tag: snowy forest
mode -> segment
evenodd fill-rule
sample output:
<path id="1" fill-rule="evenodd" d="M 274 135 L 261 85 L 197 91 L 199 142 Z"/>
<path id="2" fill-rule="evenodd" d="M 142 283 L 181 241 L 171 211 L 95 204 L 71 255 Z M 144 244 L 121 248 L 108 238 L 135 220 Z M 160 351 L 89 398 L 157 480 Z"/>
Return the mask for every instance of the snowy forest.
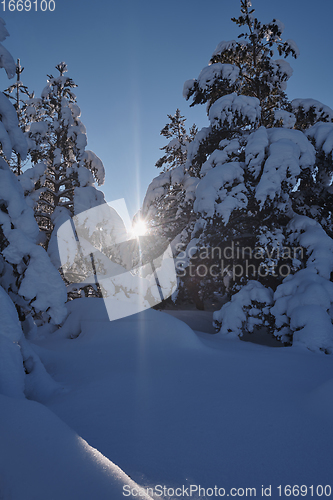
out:
<path id="1" fill-rule="evenodd" d="M 240 16 L 232 19 L 236 39 L 219 43 L 198 76 L 183 83 L 183 97 L 190 107 L 202 105 L 208 126 L 190 125 L 179 109 L 171 110 L 160 134 L 165 140 L 155 174 L 129 230 L 118 211 L 107 202 L 102 189 L 109 181 L 99 154 L 87 149 L 89 128 L 84 125 L 67 63 L 59 62 L 47 77 L 40 96 L 30 89 L 21 64 L 0 43 L 0 66 L 12 83 L 0 93 L 0 464 L 0 499 L 7 500 L 159 498 L 217 498 L 222 496 L 327 497 L 332 495 L 333 334 L 333 109 L 311 97 L 288 100 L 287 83 L 294 73 L 289 62 L 301 56 L 296 42 L 283 38 L 284 24 L 277 18 L 266 24 L 257 19 L 250 0 L 240 0 Z M 4 20 L 0 19 L 0 42 L 9 36 Z"/>

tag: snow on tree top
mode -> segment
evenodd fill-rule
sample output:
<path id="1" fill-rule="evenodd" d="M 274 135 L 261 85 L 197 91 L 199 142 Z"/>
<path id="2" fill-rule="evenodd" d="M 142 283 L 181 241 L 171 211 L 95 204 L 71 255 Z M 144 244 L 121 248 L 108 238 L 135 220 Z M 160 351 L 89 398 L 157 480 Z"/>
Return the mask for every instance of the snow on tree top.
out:
<path id="1" fill-rule="evenodd" d="M 26 158 L 27 152 L 27 141 L 21 129 L 19 128 L 18 119 L 15 109 L 12 105 L 9 100 L 4 94 L 0 92 L 0 104 L 1 126 L 1 142 L 5 157 L 10 158 L 12 153 L 11 149 L 13 149 L 20 154 L 23 160 Z"/>
<path id="2" fill-rule="evenodd" d="M 61 75 L 66 72 L 68 71 L 68 69 L 67 64 L 63 61 L 59 63 L 56 67 L 61 73 Z"/>
<path id="3" fill-rule="evenodd" d="M 239 140 L 235 139 L 231 141 L 226 141 L 226 145 L 223 147 L 222 143 L 225 141 L 221 141 L 219 146 L 224 148 L 222 150 L 218 149 L 214 150 L 214 151 L 209 157 L 207 161 L 202 165 L 200 173 L 203 176 L 210 170 L 220 164 L 223 164 L 227 162 L 231 156 L 239 151 L 240 147 Z"/>
<path id="4" fill-rule="evenodd" d="M 332 153 L 333 149 L 333 123 L 328 123 L 318 122 L 306 132 L 307 137 L 312 138 L 315 142 L 317 148 L 321 148 L 326 154 Z"/>
<path id="5" fill-rule="evenodd" d="M 44 162 L 40 162 L 33 167 L 26 169 L 19 177 L 18 175 L 18 180 L 23 189 L 24 192 L 31 192 L 34 188 L 36 182 L 41 179 L 42 175 L 44 174 L 47 167 Z"/>
<path id="6" fill-rule="evenodd" d="M 191 175 L 186 174 L 185 177 L 184 183 L 183 183 L 186 194 L 185 197 L 185 201 L 194 201 L 195 199 L 196 191 L 198 184 L 200 181 L 198 178 L 190 176 Z"/>
<path id="7" fill-rule="evenodd" d="M 268 29 L 268 32 L 267 30 L 265 38 L 267 41 L 274 40 L 279 40 L 281 35 L 285 29 L 285 27 L 284 23 L 277 19 L 272 19 L 274 20 L 270 22 L 269 25 L 273 25 L 277 27 L 277 31 L 279 34 L 273 32 L 272 30 Z"/>
<path id="8" fill-rule="evenodd" d="M 47 122 L 41 121 L 39 122 L 32 122 L 29 126 L 29 131 L 33 134 L 40 134 L 41 137 L 45 137 L 48 131 L 49 127 Z"/>
<path id="9" fill-rule="evenodd" d="M 6 159 L 10 159 L 12 152 L 12 145 L 8 134 L 2 122 L 0 122 L 0 141 L 2 150 L 4 155 Z"/>
<path id="10" fill-rule="evenodd" d="M 69 101 L 68 105 L 71 110 L 72 114 L 74 118 L 79 118 L 81 115 L 81 111 L 80 107 L 77 104 L 70 102 Z"/>
<path id="11" fill-rule="evenodd" d="M 305 249 L 308 256 L 305 268 L 285 278 L 282 284 L 278 286 L 274 295 L 275 304 L 271 311 L 275 317 L 276 325 L 282 335 L 286 329 L 284 325 L 288 324 L 288 317 L 290 321 L 290 328 L 293 332 L 293 344 L 302 344 L 314 351 L 324 350 L 326 352 L 333 349 L 333 329 L 331 319 L 329 315 L 333 302 L 333 285 L 330 281 L 330 277 L 333 270 L 333 242 L 318 222 L 305 216 L 295 215 L 288 225 L 286 230 L 290 233 L 288 242 L 292 245 L 296 243 Z"/>
<path id="12" fill-rule="evenodd" d="M 168 148 L 180 148 L 184 151 L 186 151 L 186 146 L 180 143 L 180 142 L 178 138 L 173 138 L 167 145 Z"/>
<path id="13" fill-rule="evenodd" d="M 61 103 L 61 120 L 62 118 L 63 125 L 68 126 L 73 124 L 74 123 L 74 119 L 72 113 L 72 111 L 68 105 L 68 103 L 67 99 L 63 97 Z"/>
<path id="14" fill-rule="evenodd" d="M 288 225 L 288 230 L 290 234 L 289 242 L 294 243 L 295 239 L 304 248 L 305 248 L 309 256 L 307 263 L 307 268 L 310 268 L 324 278 L 329 279 L 333 270 L 333 241 L 327 234 L 318 222 L 306 216 L 295 215 Z"/>
<path id="15" fill-rule="evenodd" d="M 299 148 L 300 153 L 299 158 L 301 168 L 311 168 L 315 164 L 316 158 L 316 154 L 314 148 L 307 138 L 301 131 L 295 130 L 291 130 L 280 128 L 273 128 L 267 130 L 268 135 L 270 143 L 285 139 L 294 142 Z"/>
<path id="16" fill-rule="evenodd" d="M 231 64 L 214 63 L 204 68 L 201 71 L 197 80 L 198 85 L 201 90 L 205 90 L 209 88 L 212 83 L 218 78 L 222 80 L 228 80 L 230 84 L 234 84 L 239 76 L 239 68 Z"/>
<path id="17" fill-rule="evenodd" d="M 287 61 L 283 59 L 279 59 L 277 60 L 273 60 L 270 62 L 270 66 L 273 71 L 272 77 L 271 75 L 268 83 L 271 83 L 272 89 L 277 82 L 281 90 L 286 90 L 287 86 L 286 81 L 289 80 L 293 73 L 293 69 Z"/>
<path id="18" fill-rule="evenodd" d="M 265 157 L 265 151 L 269 143 L 268 136 L 266 128 L 262 126 L 257 130 L 249 136 L 245 150 L 245 158 L 246 164 L 253 175 L 255 179 L 259 176 L 262 167 L 262 163 Z"/>
<path id="19" fill-rule="evenodd" d="M 8 239 L 10 233 L 12 229 L 12 225 L 19 229 L 29 237 L 33 238 L 38 236 L 38 225 L 34 218 L 34 214 L 32 209 L 28 207 L 24 199 L 23 192 L 19 185 L 18 179 L 15 175 L 9 168 L 5 161 L 1 157 L 0 162 L 0 176 L 1 180 L 0 185 L 0 198 L 5 202 L 7 214 L 1 210 L 1 219 L 0 221 L 4 235 Z"/>
<path id="20" fill-rule="evenodd" d="M 277 122 L 281 122 L 283 128 L 293 129 L 294 126 L 296 122 L 296 116 L 292 113 L 290 113 L 284 110 L 278 109 L 280 110 L 274 110 L 274 117 Z"/>
<path id="21" fill-rule="evenodd" d="M 261 208 L 269 197 L 272 201 L 276 197 L 282 196 L 283 192 L 282 185 L 283 180 L 287 180 L 292 190 L 297 183 L 297 179 L 300 173 L 299 154 L 300 154 L 299 147 L 293 142 L 287 139 L 282 139 L 282 138 L 270 145 L 269 152 L 269 156 L 265 163 L 262 176 L 256 190 L 256 199 L 261 202 Z"/>
<path id="22" fill-rule="evenodd" d="M 285 43 L 288 45 L 294 54 L 294 57 L 297 58 L 299 57 L 300 53 L 300 51 L 295 41 L 291 39 L 287 39 Z"/>
<path id="23" fill-rule="evenodd" d="M 99 157 L 93 152 L 87 149 L 83 154 L 79 165 L 83 165 L 93 172 L 95 178 L 99 186 L 104 184 L 105 178 L 105 169 L 103 163 Z"/>
<path id="24" fill-rule="evenodd" d="M 30 256 L 29 263 L 19 289 L 19 294 L 29 300 L 34 299 L 34 309 L 37 311 L 48 311 L 55 324 L 59 324 L 63 320 L 67 313 L 64 304 L 66 300 L 66 289 L 59 273 L 51 263 L 46 251 L 31 239 L 19 229 L 14 229 L 6 236 L 10 244 L 4 249 L 3 253 L 8 262 L 19 264 L 26 255 Z"/>
<path id="25" fill-rule="evenodd" d="M 78 125 L 74 125 L 69 128 L 68 133 L 68 137 L 74 139 L 77 149 L 83 154 L 84 150 L 87 145 L 87 136 L 85 132 L 85 128 L 83 124 L 79 123 Z"/>
<path id="26" fill-rule="evenodd" d="M 186 172 L 184 166 L 181 165 L 168 171 L 162 173 L 153 180 L 148 187 L 143 203 L 142 212 L 145 215 L 153 210 L 152 204 L 157 200 L 166 194 L 168 187 L 182 184 L 185 192 L 185 201 L 195 200 L 195 192 L 199 179 L 191 176 Z"/>
<path id="27" fill-rule="evenodd" d="M 64 76 L 59 76 L 55 78 L 53 78 L 53 77 L 48 80 L 47 84 L 42 91 L 41 96 L 41 97 L 46 99 L 52 91 L 52 87 L 55 86 L 59 87 L 60 89 L 64 88 L 67 83 L 69 87 L 73 87 L 77 86 L 75 84 L 71 85 L 72 82 L 68 77 Z M 75 98 L 74 94 L 70 93 L 73 99 Z"/>
<path id="28" fill-rule="evenodd" d="M 291 191 L 295 186 L 302 168 L 312 168 L 316 161 L 315 149 L 302 132 L 297 130 L 290 130 L 282 128 L 275 128 L 271 129 L 263 130 L 262 135 L 266 132 L 269 144 L 269 155 L 265 163 L 262 175 L 256 190 L 256 198 L 260 203 L 262 208 L 268 197 L 272 200 L 277 196 L 282 196 L 282 183 L 287 181 Z M 264 137 L 260 137 L 261 142 Z"/>
<path id="29" fill-rule="evenodd" d="M 296 98 L 291 103 L 293 110 L 297 110 L 298 108 L 302 108 L 307 114 L 310 110 L 314 113 L 317 120 L 329 121 L 333 121 L 333 110 L 328 106 L 314 99 L 306 98 L 305 99 L 301 98 Z"/>
<path id="30" fill-rule="evenodd" d="M 182 167 L 175 167 L 177 168 L 162 173 L 153 179 L 149 185 L 145 197 L 143 204 L 143 212 L 145 213 L 148 209 L 151 203 L 160 197 L 164 195 L 165 191 L 165 186 L 169 185 L 172 182 L 171 177 L 172 174 L 178 176 L 174 179 L 180 183 L 184 177 L 184 172 Z"/>
<path id="31" fill-rule="evenodd" d="M 188 99 L 190 92 L 192 89 L 195 83 L 195 79 L 190 79 L 186 81 L 185 82 L 183 88 L 183 97 L 186 99 Z"/>
<path id="32" fill-rule="evenodd" d="M 199 131 L 197 133 L 193 141 L 188 144 L 187 149 L 187 161 L 185 165 L 185 169 L 188 169 L 191 165 L 191 163 L 193 159 L 197 153 L 201 143 L 208 137 L 212 130 L 211 127 L 204 127 Z"/>
<path id="33" fill-rule="evenodd" d="M 208 217 L 213 217 L 215 213 L 221 217 L 226 225 L 233 210 L 244 208 L 247 204 L 246 189 L 244 183 L 244 171 L 242 165 L 238 162 L 231 162 L 224 164 L 220 164 L 211 169 L 199 183 L 196 190 L 196 199 L 194 205 L 194 210 L 199 213 L 204 214 Z"/>
<path id="34" fill-rule="evenodd" d="M 92 186 L 87 186 L 85 187 L 75 187 L 74 192 L 74 211 L 75 215 L 76 215 L 89 209 L 106 203 L 103 192 L 98 190 Z"/>
<path id="35" fill-rule="evenodd" d="M 239 41 L 233 40 L 229 40 L 231 41 L 222 41 L 218 44 L 213 53 L 211 58 L 212 58 L 221 54 L 226 51 L 233 50 L 240 45 L 247 45 L 249 42 L 246 40 L 237 40 Z"/>
<path id="36" fill-rule="evenodd" d="M 39 98 L 33 97 L 35 98 L 31 98 L 26 100 L 26 103 L 29 107 L 30 105 L 34 106 L 38 106 L 42 104 L 42 100 L 43 99 Z"/>
<path id="37" fill-rule="evenodd" d="M 252 97 L 240 95 L 234 93 L 221 97 L 213 103 L 209 111 L 209 119 L 213 127 L 221 127 L 227 124 L 230 126 L 239 121 L 244 123 L 244 119 L 247 123 L 255 124 L 259 122 L 261 115 L 261 109 L 259 99 Z"/>
<path id="38" fill-rule="evenodd" d="M 80 187 L 92 186 L 94 183 L 94 179 L 93 175 L 91 171 L 84 167 L 79 167 L 78 172 L 78 179 Z"/>
<path id="39" fill-rule="evenodd" d="M 307 268 L 299 271 L 293 275 L 289 275 L 277 289 L 274 296 L 275 304 L 271 311 L 274 315 L 276 319 L 276 324 L 278 328 L 287 323 L 286 318 L 290 317 L 290 327 L 294 334 L 294 344 L 302 344 L 314 351 L 318 351 L 321 349 L 333 348 L 333 328 L 331 320 L 327 312 L 330 308 L 333 302 L 333 284 L 312 271 L 313 270 Z"/>

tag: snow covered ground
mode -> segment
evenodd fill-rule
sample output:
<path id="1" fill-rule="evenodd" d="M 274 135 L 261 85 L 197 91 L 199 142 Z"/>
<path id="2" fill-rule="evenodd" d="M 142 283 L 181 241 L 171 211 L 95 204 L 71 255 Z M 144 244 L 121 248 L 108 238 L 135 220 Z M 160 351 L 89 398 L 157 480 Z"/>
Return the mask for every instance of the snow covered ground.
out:
<path id="1" fill-rule="evenodd" d="M 186 491 L 192 484 L 192 498 L 212 498 L 210 488 L 225 488 L 225 496 L 232 495 L 231 488 L 256 488 L 256 497 L 262 497 L 262 487 L 272 487 L 271 498 L 279 498 L 277 485 L 332 485 L 333 461 L 333 386 L 332 357 L 313 353 L 302 348 L 275 348 L 234 340 L 225 340 L 216 335 L 194 331 L 186 324 L 167 313 L 150 310 L 117 321 L 109 322 L 101 299 L 79 299 L 70 304 L 71 314 L 62 329 L 35 342 L 34 347 L 49 373 L 57 383 L 57 388 L 50 384 L 49 395 L 37 390 L 31 395 L 35 401 L 0 396 L 0 500 L 92 500 L 115 500 L 140 496 L 137 484 L 144 488 L 165 487 L 165 495 L 160 496 L 161 489 L 155 489 L 155 498 L 187 498 Z M 202 492 L 194 491 L 199 486 L 206 489 L 206 496 Z M 68 338 L 72 332 L 76 338 Z"/>

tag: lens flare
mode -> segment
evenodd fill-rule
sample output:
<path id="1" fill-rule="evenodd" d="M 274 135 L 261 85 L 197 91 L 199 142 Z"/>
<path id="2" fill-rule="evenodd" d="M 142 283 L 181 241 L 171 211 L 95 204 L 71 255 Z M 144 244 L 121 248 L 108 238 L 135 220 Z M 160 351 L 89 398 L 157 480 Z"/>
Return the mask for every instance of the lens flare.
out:
<path id="1" fill-rule="evenodd" d="M 132 231 L 131 232 L 134 237 L 137 237 L 145 235 L 147 232 L 147 228 L 146 224 L 143 220 L 139 220 L 135 222 L 132 227 Z"/>

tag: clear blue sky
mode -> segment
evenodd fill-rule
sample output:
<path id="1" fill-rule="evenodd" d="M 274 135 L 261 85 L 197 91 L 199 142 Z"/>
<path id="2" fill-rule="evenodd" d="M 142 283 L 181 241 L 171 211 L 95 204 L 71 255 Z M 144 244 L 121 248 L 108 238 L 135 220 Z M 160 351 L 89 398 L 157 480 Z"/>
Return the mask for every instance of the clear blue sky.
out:
<path id="1" fill-rule="evenodd" d="M 69 69 L 68 74 L 78 85 L 76 93 L 88 137 L 88 148 L 94 151 L 103 161 L 106 169 L 106 181 L 102 188 L 108 201 L 124 197 L 132 215 L 139 207 L 148 184 L 159 172 L 154 165 L 161 155 L 159 148 L 165 145 L 165 139 L 158 134 L 167 121 L 167 114 L 173 114 L 178 106 L 187 119 L 188 127 L 195 121 L 199 127 L 208 125 L 204 106 L 189 107 L 182 94 L 184 80 L 198 77 L 219 41 L 237 38 L 239 31 L 230 18 L 239 14 L 240 0 L 124 0 L 120 1 L 56 0 L 55 12 L 4 12 L 0 2 L 0 16 L 5 20 L 10 36 L 3 44 L 26 67 L 21 79 L 38 96 L 45 85 L 47 74 L 58 74 L 54 67 L 59 61 L 65 61 Z M 310 97 L 321 101 L 333 108 L 332 82 L 333 78 L 332 44 L 333 3 L 323 0 L 253 0 L 256 16 L 264 22 L 278 17 L 285 25 L 284 39 L 292 38 L 298 44 L 301 54 L 298 60 L 289 59 L 294 71 L 287 90 L 289 98 Z M 10 83 L 2 69 L 2 90 Z"/>

